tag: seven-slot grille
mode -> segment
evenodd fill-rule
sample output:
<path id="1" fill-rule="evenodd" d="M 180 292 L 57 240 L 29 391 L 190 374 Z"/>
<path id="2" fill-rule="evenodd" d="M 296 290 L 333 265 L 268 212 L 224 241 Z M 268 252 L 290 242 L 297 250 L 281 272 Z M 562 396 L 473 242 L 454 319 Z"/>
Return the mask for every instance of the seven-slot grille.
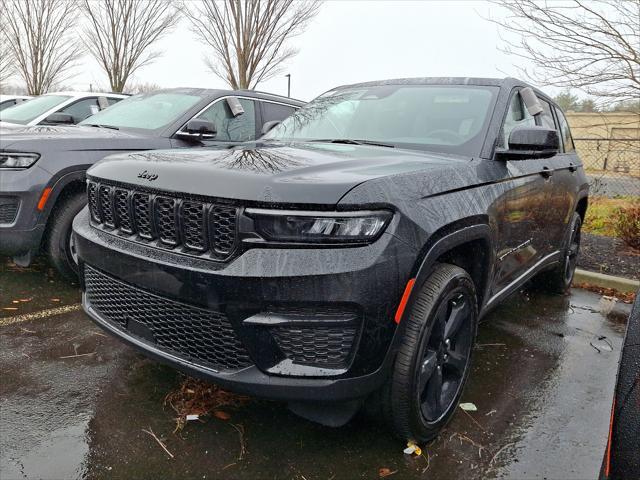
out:
<path id="1" fill-rule="evenodd" d="M 220 260 L 228 258 L 235 250 L 237 239 L 236 229 L 237 219 L 237 207 L 205 202 L 149 192 L 89 181 L 88 186 L 88 196 L 91 218 L 98 227 L 108 231 L 131 236 L 142 243 L 155 242 L 164 248 L 179 249 L 187 254 L 200 255 L 208 252 L 214 258 Z"/>

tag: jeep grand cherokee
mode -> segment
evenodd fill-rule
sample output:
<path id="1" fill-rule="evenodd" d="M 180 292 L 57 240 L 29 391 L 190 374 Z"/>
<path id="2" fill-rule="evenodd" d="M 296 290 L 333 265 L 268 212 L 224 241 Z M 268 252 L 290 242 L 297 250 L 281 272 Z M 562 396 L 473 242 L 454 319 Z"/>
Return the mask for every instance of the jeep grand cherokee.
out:
<path id="1" fill-rule="evenodd" d="M 581 222 L 587 207 L 588 185 L 563 113 L 547 96 L 518 80 L 429 78 L 384 81 L 340 87 L 327 92 L 278 125 L 259 141 L 225 149 L 138 153 L 113 156 L 88 171 L 88 204 L 74 222 L 86 312 L 100 326 L 151 356 L 234 391 L 288 401 L 295 413 L 336 426 L 348 420 L 367 398 L 378 406 L 400 437 L 421 441 L 432 438 L 453 414 L 467 377 L 479 318 L 531 278 L 560 293 L 571 284 L 579 247 Z"/>

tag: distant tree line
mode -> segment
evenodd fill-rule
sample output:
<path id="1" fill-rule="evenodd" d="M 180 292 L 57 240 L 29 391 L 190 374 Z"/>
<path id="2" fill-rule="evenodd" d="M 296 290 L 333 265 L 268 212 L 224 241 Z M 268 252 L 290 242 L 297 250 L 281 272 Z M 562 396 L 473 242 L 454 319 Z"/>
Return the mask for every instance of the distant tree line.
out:
<path id="1" fill-rule="evenodd" d="M 640 100 L 629 99 L 614 103 L 606 102 L 597 102 L 591 98 L 585 98 L 581 99 L 578 95 L 573 94 L 570 90 L 566 90 L 554 97 L 555 102 L 565 111 L 571 111 L 583 113 L 596 112 L 631 112 L 640 113 Z"/>
<path id="2" fill-rule="evenodd" d="M 135 72 L 157 59 L 163 53 L 156 49 L 158 41 L 170 33 L 184 15 L 195 34 L 211 53 L 203 55 L 207 67 L 234 88 L 255 88 L 257 84 L 277 74 L 285 61 L 295 55 L 296 50 L 288 46 L 288 41 L 303 31 L 318 11 L 321 2 L 314 0 L 20 0 L 0 0 L 0 91 L 11 78 L 19 78 L 30 95 L 39 95 L 58 87 L 71 78 L 75 68 L 85 54 L 92 57 L 106 75 L 111 91 L 120 92 L 133 88 L 130 81 Z M 144 85 L 137 85 L 136 90 L 145 90 Z"/>

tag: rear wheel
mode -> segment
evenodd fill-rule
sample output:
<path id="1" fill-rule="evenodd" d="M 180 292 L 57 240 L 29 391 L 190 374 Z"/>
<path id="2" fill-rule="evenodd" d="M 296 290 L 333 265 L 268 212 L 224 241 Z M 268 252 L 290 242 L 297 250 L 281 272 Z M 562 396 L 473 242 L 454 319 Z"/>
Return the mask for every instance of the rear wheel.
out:
<path id="1" fill-rule="evenodd" d="M 569 230 L 567 233 L 567 243 L 562 253 L 562 260 L 554 269 L 543 273 L 538 277 L 537 284 L 544 289 L 553 293 L 565 293 L 570 289 L 574 276 L 577 265 L 578 256 L 580 248 L 582 219 L 578 213 L 574 212 L 573 216 L 569 225 Z"/>
<path id="2" fill-rule="evenodd" d="M 74 240 L 72 234 L 72 222 L 75 217 L 86 204 L 86 199 L 84 194 L 77 194 L 62 200 L 55 208 L 51 215 L 49 229 L 46 242 L 46 252 L 51 262 L 54 266 L 63 276 L 72 281 L 78 281 L 78 263 Z"/>
<path id="3" fill-rule="evenodd" d="M 426 442 L 434 437 L 453 415 L 468 375 L 472 349 L 477 329 L 477 300 L 474 283 L 466 271 L 454 265 L 440 264 L 423 285 L 408 317 L 405 333 L 394 364 L 394 369 L 383 394 L 383 412 L 399 437 L 418 442 Z"/>

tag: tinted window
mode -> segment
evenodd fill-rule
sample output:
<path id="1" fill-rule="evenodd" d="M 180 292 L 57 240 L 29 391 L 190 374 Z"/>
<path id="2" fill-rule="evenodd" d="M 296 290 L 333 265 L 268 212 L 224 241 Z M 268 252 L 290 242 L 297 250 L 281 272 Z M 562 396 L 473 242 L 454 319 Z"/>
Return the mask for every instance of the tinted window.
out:
<path id="1" fill-rule="evenodd" d="M 215 139 L 217 141 L 245 141 L 254 140 L 256 131 L 255 122 L 255 108 L 254 101 L 245 99 L 238 99 L 244 109 L 244 113 L 236 117 L 234 117 L 225 99 L 218 101 L 197 117 L 203 119 L 210 121 L 216 126 L 217 132 Z"/>
<path id="2" fill-rule="evenodd" d="M 75 123 L 79 122 L 94 114 L 98 113 L 100 109 L 98 104 L 97 97 L 91 97 L 76 102 L 60 110 L 61 113 L 72 115 Z"/>
<path id="3" fill-rule="evenodd" d="M 564 152 L 571 152 L 575 151 L 575 148 L 572 137 L 569 127 L 568 123 L 562 111 L 558 109 L 556 109 L 557 116 L 559 120 L 560 126 L 560 131 L 564 147 Z"/>
<path id="4" fill-rule="evenodd" d="M 54 95 L 44 95 L 25 102 L 18 104 L 4 110 L 0 114 L 0 120 L 24 125 L 28 123 L 71 98 L 70 96 Z"/>
<path id="5" fill-rule="evenodd" d="M 294 107 L 268 102 L 261 102 L 263 114 L 263 122 L 265 123 L 271 121 L 282 121 L 290 115 L 296 110 Z"/>
<path id="6" fill-rule="evenodd" d="M 543 108 L 543 112 L 540 116 L 541 122 L 541 126 L 548 128 L 554 129 L 555 130 L 556 128 L 550 104 L 540 98 L 540 102 Z"/>
<path id="7" fill-rule="evenodd" d="M 496 97 L 497 87 L 420 85 L 379 85 L 381 86 L 347 88 L 331 91 L 300 108 L 263 138 L 273 140 L 325 141 L 335 139 L 359 140 L 388 143 L 403 147 L 471 155 L 479 154 L 485 135 L 490 113 Z"/>
<path id="8" fill-rule="evenodd" d="M 500 146 L 506 148 L 508 147 L 508 141 L 510 133 L 517 127 L 528 127 L 535 126 L 535 118 L 529 114 L 522 101 L 520 94 L 518 93 L 512 96 L 508 111 L 503 126 L 503 133 Z"/>
<path id="9" fill-rule="evenodd" d="M 83 124 L 95 124 L 112 126 L 120 128 L 132 128 L 146 130 L 156 130 L 167 126 L 178 119 L 201 100 L 200 96 L 177 93 L 150 93 L 127 98 L 81 122 Z"/>

